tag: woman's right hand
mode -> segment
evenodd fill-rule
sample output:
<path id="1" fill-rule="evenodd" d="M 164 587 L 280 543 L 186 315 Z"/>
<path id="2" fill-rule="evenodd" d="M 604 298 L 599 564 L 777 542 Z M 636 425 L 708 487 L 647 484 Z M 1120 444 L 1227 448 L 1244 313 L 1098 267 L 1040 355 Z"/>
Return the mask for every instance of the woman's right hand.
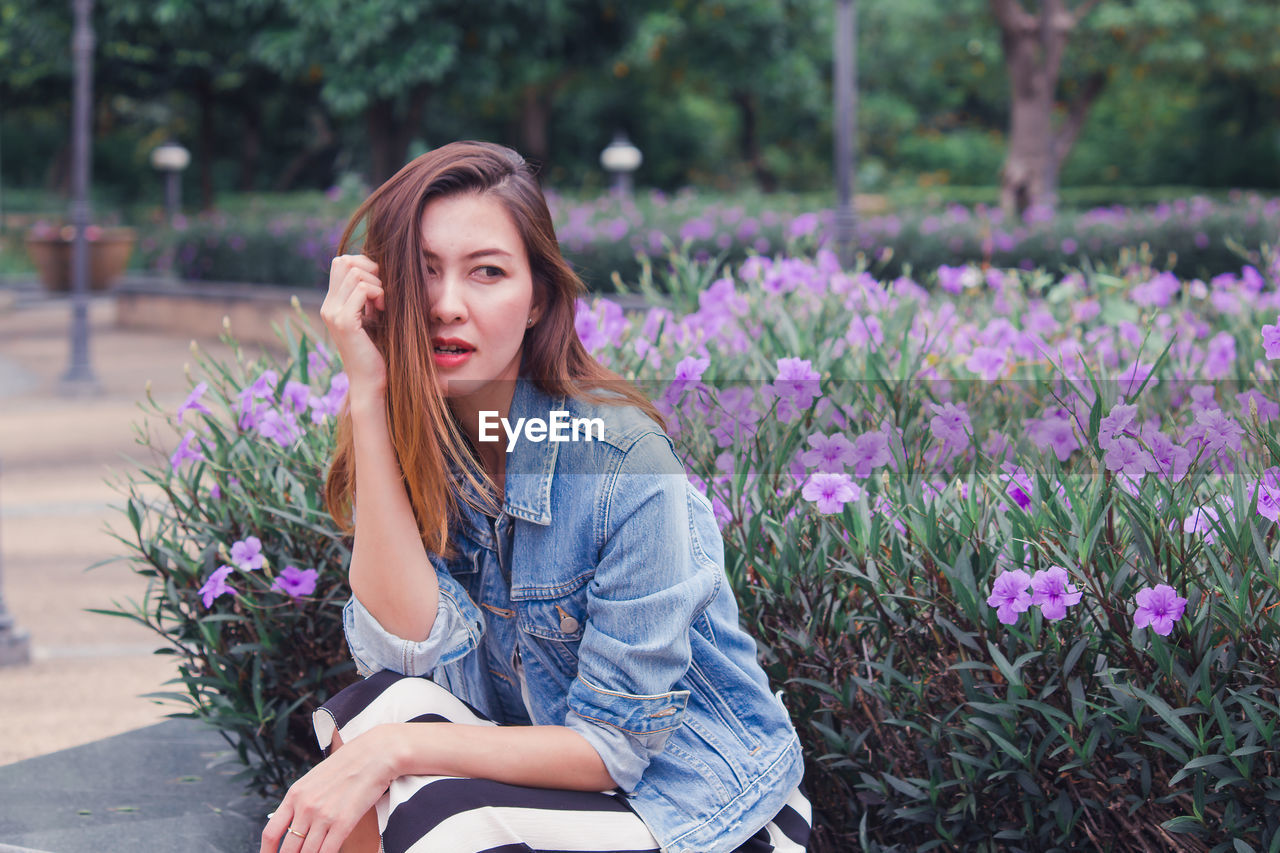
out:
<path id="1" fill-rule="evenodd" d="M 342 359 L 351 392 L 366 393 L 380 393 L 386 389 L 386 366 L 384 358 L 370 338 L 366 328 L 376 313 L 385 310 L 385 293 L 377 273 L 378 265 L 364 254 L 337 256 L 332 260 L 328 292 L 320 310 L 320 314 Z"/>

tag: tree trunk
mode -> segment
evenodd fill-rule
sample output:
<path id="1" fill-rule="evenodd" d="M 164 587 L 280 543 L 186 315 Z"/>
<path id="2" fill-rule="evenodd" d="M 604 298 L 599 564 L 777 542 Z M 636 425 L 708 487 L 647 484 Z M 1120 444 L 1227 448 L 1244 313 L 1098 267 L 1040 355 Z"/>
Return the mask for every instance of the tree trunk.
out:
<path id="1" fill-rule="evenodd" d="M 1059 169 L 1073 145 L 1089 109 L 1105 82 L 1105 77 L 1093 76 L 1072 106 L 1061 128 L 1055 128 L 1054 113 L 1063 53 L 1072 31 L 1098 0 L 1088 0 L 1073 10 L 1066 9 L 1065 0 L 1041 0 L 1038 16 L 1026 12 L 1018 0 L 988 0 L 1001 30 L 1003 51 L 1010 82 L 1010 122 L 1008 151 L 1001 175 L 1001 205 L 1007 215 L 1022 215 L 1031 207 L 1053 209 L 1056 205 Z"/>
<path id="2" fill-rule="evenodd" d="M 207 77 L 203 77 L 198 84 L 197 91 L 200 118 L 199 123 L 200 133 L 197 158 L 199 163 L 201 210 L 206 211 L 213 209 L 214 198 L 212 170 L 214 153 L 214 106 L 215 102 L 212 81 Z"/>
<path id="3" fill-rule="evenodd" d="M 237 186 L 240 192 L 252 192 L 255 188 L 257 171 L 261 150 L 261 121 L 260 108 L 256 102 L 247 100 L 240 105 L 243 125 L 239 155 Z"/>
<path id="4" fill-rule="evenodd" d="M 381 99 L 372 102 L 365 114 L 369 137 L 373 186 L 379 186 L 392 176 L 404 165 L 409 144 L 419 127 L 431 86 L 424 83 L 417 86 L 410 92 L 406 108 L 401 112 L 391 100 Z"/>
<path id="5" fill-rule="evenodd" d="M 740 155 L 750 166 L 757 182 L 764 192 L 775 192 L 778 185 L 777 177 L 765 165 L 759 144 L 757 114 L 754 95 L 746 90 L 738 90 L 733 93 L 732 97 L 739 110 L 740 119 L 739 138 Z"/>
<path id="6" fill-rule="evenodd" d="M 544 171 L 549 158 L 550 93 L 539 86 L 531 84 L 523 88 L 521 98 L 520 137 L 523 155 L 528 159 L 536 162 Z"/>
<path id="7" fill-rule="evenodd" d="M 316 106 L 311 112 L 310 117 L 314 130 L 312 137 L 314 143 L 294 156 L 276 181 L 273 189 L 278 192 L 289 190 L 308 164 L 316 157 L 331 147 L 336 139 L 323 110 Z"/>

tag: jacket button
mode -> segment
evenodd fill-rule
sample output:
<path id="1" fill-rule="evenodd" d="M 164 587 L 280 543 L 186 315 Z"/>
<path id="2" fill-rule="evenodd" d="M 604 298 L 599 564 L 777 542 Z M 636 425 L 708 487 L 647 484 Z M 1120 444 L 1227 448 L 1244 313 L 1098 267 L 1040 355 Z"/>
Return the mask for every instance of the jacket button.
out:
<path id="1" fill-rule="evenodd" d="M 574 616 L 564 616 L 560 623 L 560 629 L 562 633 L 570 634 L 576 632 L 579 627 L 579 622 Z"/>

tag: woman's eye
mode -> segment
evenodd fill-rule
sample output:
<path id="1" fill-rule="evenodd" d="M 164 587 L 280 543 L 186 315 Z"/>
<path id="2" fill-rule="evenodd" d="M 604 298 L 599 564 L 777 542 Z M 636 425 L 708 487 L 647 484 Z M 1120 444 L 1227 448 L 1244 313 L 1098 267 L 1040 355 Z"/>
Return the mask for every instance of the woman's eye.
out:
<path id="1" fill-rule="evenodd" d="M 495 278 L 503 276 L 505 274 L 502 269 L 494 266 L 481 266 L 477 271 L 483 276 L 489 278 Z"/>

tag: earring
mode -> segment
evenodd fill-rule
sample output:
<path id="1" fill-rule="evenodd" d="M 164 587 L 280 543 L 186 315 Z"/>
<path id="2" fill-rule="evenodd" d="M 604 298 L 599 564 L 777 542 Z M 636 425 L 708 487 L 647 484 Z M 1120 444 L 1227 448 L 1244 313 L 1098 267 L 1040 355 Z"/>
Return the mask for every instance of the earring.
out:
<path id="1" fill-rule="evenodd" d="M 534 323 L 533 317 L 529 317 L 527 321 L 527 327 L 531 327 Z"/>

